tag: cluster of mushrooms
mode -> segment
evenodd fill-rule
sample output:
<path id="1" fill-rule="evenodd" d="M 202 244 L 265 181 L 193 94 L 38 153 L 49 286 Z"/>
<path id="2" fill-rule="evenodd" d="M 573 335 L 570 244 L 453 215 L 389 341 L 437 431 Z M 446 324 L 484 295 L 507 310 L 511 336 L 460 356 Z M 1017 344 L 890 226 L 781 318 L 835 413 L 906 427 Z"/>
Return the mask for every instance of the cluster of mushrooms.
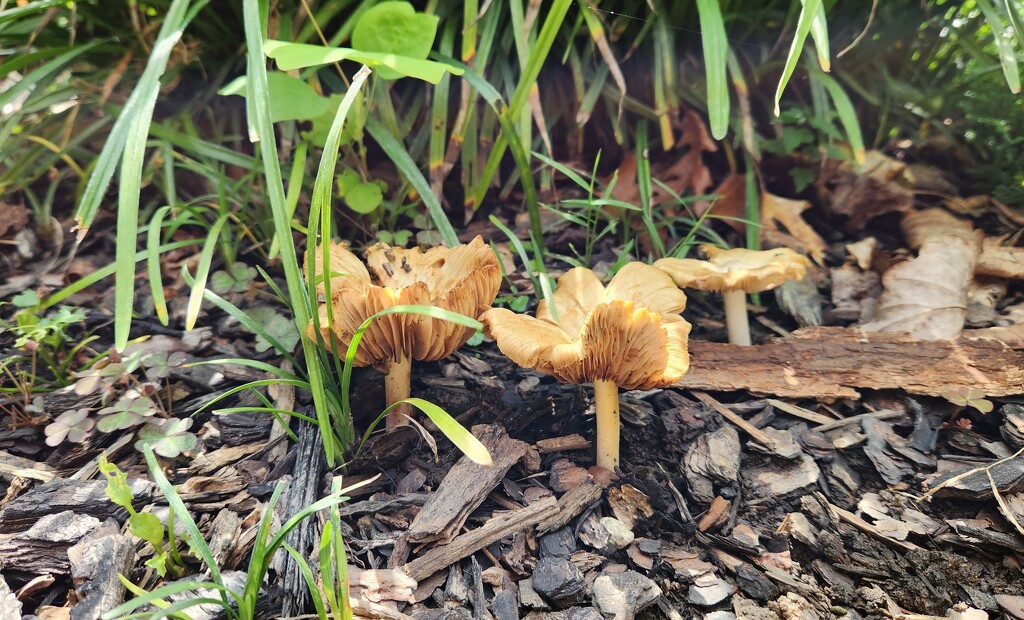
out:
<path id="1" fill-rule="evenodd" d="M 501 284 L 501 268 L 492 249 L 478 236 L 470 243 L 451 248 L 405 249 L 376 244 L 367 250 L 365 265 L 342 243 L 330 243 L 327 269 L 322 263 L 320 247 L 313 254 L 314 274 L 309 274 L 309 254 L 306 261 L 307 275 L 318 278 L 320 336 L 344 351 L 365 319 L 389 307 L 410 304 L 430 305 L 479 319 L 504 355 L 520 366 L 548 374 L 567 384 L 593 383 L 597 422 L 597 465 L 614 471 L 619 459 L 619 390 L 664 388 L 680 380 L 689 369 L 688 336 L 692 326 L 680 315 L 687 303 L 681 287 L 723 292 L 730 343 L 750 345 L 745 294 L 775 288 L 787 280 L 804 278 L 809 260 L 787 248 L 758 251 L 701 246 L 710 260 L 663 258 L 650 265 L 633 261 L 620 269 L 606 287 L 592 270 L 576 266 L 560 277 L 550 303 L 540 301 L 535 317 L 491 307 Z M 389 314 L 375 320 L 363 336 L 354 365 L 372 367 L 384 374 L 388 406 L 409 397 L 411 361 L 437 361 L 450 355 L 473 335 L 473 329 L 421 314 Z M 388 429 L 407 423 L 407 412 L 397 407 L 387 416 Z M 330 299 L 326 299 L 324 277 L 329 278 Z M 312 338 L 316 335 L 312 320 L 307 330 Z"/>

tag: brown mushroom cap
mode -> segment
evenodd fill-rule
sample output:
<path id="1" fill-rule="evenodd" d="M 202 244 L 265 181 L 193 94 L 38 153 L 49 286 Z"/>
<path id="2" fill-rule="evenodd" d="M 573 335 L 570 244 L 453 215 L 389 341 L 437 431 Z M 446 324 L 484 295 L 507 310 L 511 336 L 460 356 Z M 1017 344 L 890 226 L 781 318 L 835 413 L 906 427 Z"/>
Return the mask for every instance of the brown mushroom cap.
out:
<path id="1" fill-rule="evenodd" d="M 731 291 L 742 290 L 749 293 L 770 290 L 789 280 L 802 279 L 810 263 L 807 258 L 788 248 L 777 248 L 759 251 L 737 248 L 727 250 L 704 244 L 700 247 L 709 257 L 707 261 L 692 259 L 664 258 L 655 262 L 653 266 L 668 274 L 680 288 L 688 287 L 711 291 Z"/>
<path id="2" fill-rule="evenodd" d="M 500 286 L 501 270 L 493 251 L 478 235 L 471 243 L 450 248 L 438 247 L 427 250 L 395 248 L 378 243 L 367 250 L 368 269 L 342 244 L 332 243 L 329 256 L 332 324 L 328 323 L 326 302 L 321 302 L 318 311 L 320 333 L 326 340 L 334 336 L 339 352 L 346 350 L 354 334 L 367 318 L 389 307 L 410 304 L 434 306 L 475 318 L 492 304 Z M 421 361 L 431 361 L 445 358 L 472 336 L 474 330 L 454 323 L 420 314 L 391 314 L 372 321 L 361 340 L 355 361 L 356 366 L 372 365 L 383 371 L 402 354 Z M 314 260 L 318 274 L 322 272 L 320 251 L 317 247 Z M 321 281 L 316 290 L 323 298 L 326 289 Z M 307 332 L 314 335 L 312 320 Z M 306 259 L 308 275 L 309 254 Z"/>
<path id="3" fill-rule="evenodd" d="M 691 325 L 678 314 L 685 308 L 685 296 L 663 272 L 641 263 L 630 263 L 619 271 L 606 288 L 591 270 L 576 267 L 559 278 L 553 300 L 559 319 L 554 320 L 546 303 L 541 302 L 536 318 L 517 314 L 505 309 L 490 309 L 480 317 L 503 353 L 519 365 L 552 375 L 561 382 L 579 384 L 601 379 L 613 382 L 625 389 L 648 389 L 667 386 L 677 381 L 687 372 L 689 364 L 687 340 Z"/>

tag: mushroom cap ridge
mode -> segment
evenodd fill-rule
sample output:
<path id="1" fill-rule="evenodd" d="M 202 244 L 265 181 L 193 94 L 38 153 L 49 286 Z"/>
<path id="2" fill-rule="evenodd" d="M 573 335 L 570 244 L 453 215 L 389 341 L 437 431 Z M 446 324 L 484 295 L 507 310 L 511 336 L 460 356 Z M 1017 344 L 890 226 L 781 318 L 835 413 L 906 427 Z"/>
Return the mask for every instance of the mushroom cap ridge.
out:
<path id="1" fill-rule="evenodd" d="M 715 291 L 731 291 L 742 290 L 749 293 L 774 289 L 786 281 L 803 278 L 810 263 L 808 259 L 788 248 L 777 248 L 759 251 L 740 248 L 724 249 L 702 244 L 701 248 L 709 257 L 707 261 L 694 259 L 664 258 L 655 262 L 653 266 L 668 274 L 679 287 Z"/>
<path id="2" fill-rule="evenodd" d="M 503 353 L 519 365 L 553 376 L 561 382 L 579 384 L 601 379 L 611 381 L 625 389 L 649 389 L 669 385 L 679 380 L 689 369 L 687 341 L 691 326 L 678 314 L 685 306 L 685 296 L 662 272 L 641 263 L 631 263 L 620 270 L 606 289 L 594 273 L 584 268 L 574 268 L 560 278 L 553 299 L 559 318 L 555 322 L 547 305 L 543 303 L 538 307 L 537 318 L 517 314 L 505 309 L 489 309 L 480 318 Z"/>
<path id="3" fill-rule="evenodd" d="M 347 348 L 355 332 L 366 319 L 380 311 L 393 306 L 411 304 L 434 306 L 475 318 L 492 304 L 500 286 L 501 269 L 491 248 L 478 235 L 471 243 L 450 248 L 437 247 L 427 250 L 394 248 L 382 243 L 367 249 L 368 270 L 343 244 L 332 243 L 330 250 L 332 325 L 328 325 L 326 303 L 322 301 L 318 310 L 320 331 L 326 340 L 333 336 L 341 352 Z M 423 315 L 402 313 L 383 316 L 373 321 L 365 332 L 357 352 L 355 366 L 372 365 L 383 372 L 403 352 L 418 361 L 434 361 L 448 356 L 472 336 L 474 330 L 448 321 Z M 319 247 L 314 260 L 321 274 Z M 325 288 L 321 282 L 316 289 L 322 297 Z M 307 333 L 315 334 L 311 320 Z"/>

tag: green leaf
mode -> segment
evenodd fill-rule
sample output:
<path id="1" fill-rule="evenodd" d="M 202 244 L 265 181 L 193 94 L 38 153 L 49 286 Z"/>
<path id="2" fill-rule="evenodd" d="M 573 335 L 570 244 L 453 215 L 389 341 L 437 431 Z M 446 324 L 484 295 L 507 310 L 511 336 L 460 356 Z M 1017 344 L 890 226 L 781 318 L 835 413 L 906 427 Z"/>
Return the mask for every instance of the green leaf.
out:
<path id="1" fill-rule="evenodd" d="M 163 542 L 165 529 L 163 525 L 155 514 L 149 513 L 138 513 L 131 516 L 129 520 L 129 528 L 132 534 L 152 544 L 154 548 L 160 548 Z"/>
<path id="2" fill-rule="evenodd" d="M 782 74 L 777 85 L 774 101 L 775 101 L 774 113 L 777 117 L 780 112 L 779 104 L 781 95 L 793 73 L 814 19 L 822 0 L 802 0 L 803 5 L 799 17 L 796 32 L 795 32 Z"/>
<path id="3" fill-rule="evenodd" d="M 977 5 L 985 16 L 993 35 L 1006 82 L 1012 93 L 1017 94 L 1021 91 L 1020 77 L 1013 43 L 1012 39 L 1008 39 L 1004 33 L 1005 27 L 998 12 L 989 0 L 976 0 Z M 1019 25 L 1014 22 L 1015 29 Z"/>
<path id="4" fill-rule="evenodd" d="M 436 84 L 447 71 L 455 75 L 462 75 L 462 70 L 447 64 L 431 61 L 405 57 L 393 54 L 362 51 L 349 48 L 329 47 L 269 40 L 264 43 L 264 50 L 267 56 L 277 61 L 278 68 L 286 71 L 347 60 L 364 64 L 378 71 L 389 69 L 404 76 L 416 78 Z"/>
<path id="5" fill-rule="evenodd" d="M 328 113 L 331 107 L 330 99 L 319 95 L 308 83 L 297 77 L 281 72 L 267 72 L 267 81 L 270 100 L 271 121 L 275 123 L 290 120 L 310 120 Z M 247 76 L 242 75 L 222 88 L 217 94 L 228 96 L 237 95 L 245 97 L 248 91 Z"/>
<path id="6" fill-rule="evenodd" d="M 470 459 L 479 464 L 489 467 L 493 463 L 490 455 L 486 447 L 462 425 L 448 414 L 445 410 L 433 403 L 419 398 L 409 398 L 401 401 L 412 405 L 424 412 L 443 434 Z"/>
<path id="7" fill-rule="evenodd" d="M 355 25 L 352 35 L 352 44 L 355 49 L 365 52 L 380 52 L 415 59 L 426 59 L 432 47 L 436 35 L 439 17 L 417 12 L 410 3 L 402 1 L 385 1 L 366 11 Z M 382 68 L 377 72 L 382 79 L 394 79 L 403 77 L 403 72 Z"/>
<path id="8" fill-rule="evenodd" d="M 361 92 L 357 91 L 346 116 L 340 139 L 340 144 L 348 144 L 354 141 L 362 142 L 366 115 L 366 109 Z M 315 145 L 321 148 L 325 148 L 328 135 L 335 116 L 345 95 L 335 93 L 328 98 L 329 102 L 328 109 L 321 115 L 311 119 L 312 129 L 303 135 Z"/>
<path id="9" fill-rule="evenodd" d="M 346 168 L 338 178 L 339 195 L 344 198 L 348 206 L 354 211 L 361 214 L 369 214 L 376 210 L 383 202 L 383 192 L 379 184 L 372 182 L 363 182 L 354 170 Z"/>
<path id="10" fill-rule="evenodd" d="M 708 111 L 712 136 L 719 140 L 725 137 L 728 127 L 730 103 L 726 71 L 726 58 L 729 46 L 726 34 L 719 0 L 696 0 L 701 30 L 701 36 L 707 84 Z"/>
<path id="11" fill-rule="evenodd" d="M 235 262 L 226 269 L 214 272 L 210 277 L 210 286 L 212 290 L 222 295 L 233 293 L 241 293 L 247 291 L 254 281 L 258 274 L 257 270 L 243 262 Z"/>
<path id="12" fill-rule="evenodd" d="M 865 159 L 865 147 L 856 112 L 851 100 L 842 87 L 837 81 L 819 70 L 815 70 L 811 72 L 812 77 L 816 77 L 824 86 L 831 98 L 837 114 L 846 132 L 855 159 L 858 164 L 863 164 Z"/>
<path id="13" fill-rule="evenodd" d="M 97 465 L 100 472 L 107 480 L 106 492 L 111 501 L 134 514 L 135 510 L 132 506 L 133 495 L 127 481 L 127 476 L 115 464 L 110 463 L 106 460 L 105 453 L 101 453 Z"/>
<path id="14" fill-rule="evenodd" d="M 293 321 L 285 315 L 281 314 L 280 310 L 269 306 L 259 306 L 250 309 L 248 313 L 251 318 L 263 327 L 263 334 L 256 332 L 255 350 L 261 353 L 277 346 L 284 347 L 286 351 L 291 352 L 299 342 L 300 335 Z M 271 338 L 266 338 L 264 334 Z"/>
<path id="15" fill-rule="evenodd" d="M 830 46 L 824 2 L 819 4 L 811 26 L 811 34 L 817 53 L 817 59 L 822 70 L 826 72 L 830 71 Z"/>

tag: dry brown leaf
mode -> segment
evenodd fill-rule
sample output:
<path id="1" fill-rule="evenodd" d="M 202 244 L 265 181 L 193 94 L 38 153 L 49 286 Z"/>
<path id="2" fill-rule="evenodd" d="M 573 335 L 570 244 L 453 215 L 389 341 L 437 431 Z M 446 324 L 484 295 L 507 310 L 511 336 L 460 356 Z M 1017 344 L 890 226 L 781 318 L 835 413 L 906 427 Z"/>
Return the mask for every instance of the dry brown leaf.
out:
<path id="1" fill-rule="evenodd" d="M 874 252 L 877 245 L 877 238 L 870 236 L 853 243 L 847 244 L 846 250 L 855 260 L 860 269 L 866 271 L 870 269 L 873 262 Z"/>
<path id="2" fill-rule="evenodd" d="M 1024 248 L 1004 246 L 1001 238 L 989 237 L 984 239 L 981 253 L 976 268 L 976 273 L 1004 278 L 1019 279 L 1024 278 Z"/>
<path id="3" fill-rule="evenodd" d="M 925 242 L 921 247 L 918 257 L 890 268 L 883 276 L 884 291 L 880 299 L 875 319 L 861 327 L 866 331 L 887 332 L 909 332 L 913 338 L 927 340 L 955 338 L 962 330 L 967 309 L 967 293 L 978 254 L 978 247 L 956 236 L 942 236 Z"/>
<path id="4" fill-rule="evenodd" d="M 709 205 L 713 216 L 728 218 L 723 221 L 739 233 L 743 232 L 746 228 L 746 224 L 742 221 L 746 216 L 746 182 L 745 175 L 730 173 L 712 193 L 720 197 L 712 203 L 703 203 L 695 209 L 697 215 L 702 215 Z"/>
<path id="5" fill-rule="evenodd" d="M 824 260 L 824 254 L 827 244 L 800 215 L 811 206 L 808 201 L 788 199 L 765 192 L 761 200 L 761 231 L 763 239 L 770 245 L 782 245 L 811 256 L 817 264 L 822 265 Z M 786 232 L 781 231 L 780 226 L 784 228 Z"/>
<path id="6" fill-rule="evenodd" d="M 7 236 L 10 233 L 15 233 L 22 229 L 28 223 L 29 211 L 23 206 L 0 201 L 0 238 Z"/>
<path id="7" fill-rule="evenodd" d="M 958 218 L 941 208 L 930 208 L 906 213 L 901 222 L 901 228 L 909 246 L 916 250 L 929 240 L 938 238 L 944 235 L 958 237 L 969 243 L 978 243 L 980 233 L 976 233 L 972 224 Z"/>
<path id="8" fill-rule="evenodd" d="M 712 185 L 712 177 L 702 158 L 702 152 L 716 152 L 717 148 L 700 116 L 690 110 L 684 110 L 682 122 L 682 134 L 675 148 L 686 148 L 687 152 L 678 159 L 665 165 L 652 165 L 651 176 L 667 186 L 679 196 L 707 194 Z M 617 170 L 618 180 L 611 194 L 615 199 L 635 204 L 639 203 L 639 190 L 636 183 L 636 153 L 629 153 Z M 652 201 L 656 204 L 671 200 L 672 196 L 655 183 L 652 188 Z"/>
<path id="9" fill-rule="evenodd" d="M 913 200 L 913 179 L 903 163 L 888 157 L 877 151 L 871 151 L 866 154 L 865 163 L 859 172 L 855 172 L 852 165 L 844 164 L 834 190 L 831 208 L 834 213 L 848 217 L 846 228 L 852 231 L 861 230 L 867 222 L 877 216 L 885 213 L 910 210 Z"/>

